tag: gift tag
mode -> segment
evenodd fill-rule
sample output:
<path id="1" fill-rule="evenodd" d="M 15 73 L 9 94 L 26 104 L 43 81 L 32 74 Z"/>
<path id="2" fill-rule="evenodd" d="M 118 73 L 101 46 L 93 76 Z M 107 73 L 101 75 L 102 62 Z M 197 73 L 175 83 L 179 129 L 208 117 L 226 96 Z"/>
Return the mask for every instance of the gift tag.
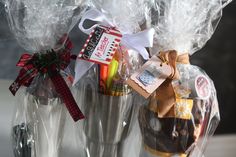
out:
<path id="1" fill-rule="evenodd" d="M 129 85 L 130 86 L 140 94 L 146 98 L 148 98 L 171 74 L 172 72 L 172 68 L 168 65 L 166 63 L 162 63 L 162 62 L 155 54 L 151 59 L 144 64 L 141 69 L 140 69 L 131 76 L 127 81 L 127 82 Z"/>
<path id="2" fill-rule="evenodd" d="M 111 61 L 116 50 L 117 49 L 122 37 L 122 35 L 119 31 L 114 28 L 111 28 L 103 26 L 97 26 L 92 32 L 86 42 L 78 56 L 78 57 L 82 59 L 100 64 L 106 64 L 108 65 Z"/>

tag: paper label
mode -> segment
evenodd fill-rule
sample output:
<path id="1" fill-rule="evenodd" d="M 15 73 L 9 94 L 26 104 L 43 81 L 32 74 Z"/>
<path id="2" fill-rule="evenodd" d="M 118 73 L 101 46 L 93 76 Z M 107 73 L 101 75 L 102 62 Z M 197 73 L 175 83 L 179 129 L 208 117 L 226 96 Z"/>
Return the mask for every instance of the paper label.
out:
<path id="1" fill-rule="evenodd" d="M 193 100 L 191 99 L 176 99 L 176 103 L 174 107 L 174 114 L 175 114 L 174 116 L 175 118 L 186 119 L 188 120 L 191 119 L 192 114 Z"/>
<path id="2" fill-rule="evenodd" d="M 209 80 L 203 75 L 199 75 L 201 76 L 196 77 L 195 82 L 195 86 L 196 92 L 199 98 L 204 99 L 208 99 L 210 95 L 211 90 L 210 86 L 211 88 Z"/>
<path id="3" fill-rule="evenodd" d="M 110 64 L 110 63 L 117 48 L 121 40 L 122 36 L 122 35 L 119 31 L 114 28 L 111 28 L 103 26 L 97 26 L 92 32 L 86 42 L 78 56 L 78 57 L 82 59 L 100 64 L 106 64 L 106 65 Z"/>
<path id="4" fill-rule="evenodd" d="M 127 82 L 129 85 L 130 86 L 140 94 L 146 98 L 147 98 L 163 83 L 166 79 L 166 78 L 170 76 L 172 71 L 170 66 L 164 63 L 155 55 L 151 58 L 151 59 L 144 64 L 141 69 L 140 69 L 129 78 Z"/>

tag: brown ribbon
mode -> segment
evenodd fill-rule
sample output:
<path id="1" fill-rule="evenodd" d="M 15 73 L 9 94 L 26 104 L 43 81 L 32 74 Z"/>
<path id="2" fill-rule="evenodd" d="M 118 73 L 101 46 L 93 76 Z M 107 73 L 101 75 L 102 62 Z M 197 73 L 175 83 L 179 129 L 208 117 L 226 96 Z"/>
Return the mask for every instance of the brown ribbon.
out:
<path id="1" fill-rule="evenodd" d="M 151 100 L 149 104 L 149 109 L 157 114 L 159 118 L 168 117 L 173 117 L 174 113 L 174 106 L 176 103 L 176 97 L 173 86 L 172 85 L 172 80 L 174 79 L 178 79 L 179 77 L 179 73 L 177 69 L 176 68 L 176 63 L 187 64 L 189 64 L 189 56 L 187 53 L 182 55 L 180 55 L 178 56 L 176 51 L 174 50 L 169 50 L 171 51 L 161 52 L 159 54 L 159 58 L 164 62 L 162 63 L 166 63 L 172 67 L 172 74 L 161 84 L 153 95 L 152 94 Z"/>

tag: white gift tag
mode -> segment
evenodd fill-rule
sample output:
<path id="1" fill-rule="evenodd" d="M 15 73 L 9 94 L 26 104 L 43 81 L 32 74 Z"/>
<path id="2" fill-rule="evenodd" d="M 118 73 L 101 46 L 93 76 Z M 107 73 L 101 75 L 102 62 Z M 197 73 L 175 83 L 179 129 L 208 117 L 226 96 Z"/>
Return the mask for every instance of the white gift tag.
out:
<path id="1" fill-rule="evenodd" d="M 119 31 L 114 28 L 107 27 L 103 26 L 97 26 L 91 33 L 85 44 L 83 48 L 79 54 L 78 57 L 82 59 L 100 64 L 106 64 L 106 65 L 110 64 L 111 61 L 116 50 L 117 49 L 122 37 L 122 35 Z"/>

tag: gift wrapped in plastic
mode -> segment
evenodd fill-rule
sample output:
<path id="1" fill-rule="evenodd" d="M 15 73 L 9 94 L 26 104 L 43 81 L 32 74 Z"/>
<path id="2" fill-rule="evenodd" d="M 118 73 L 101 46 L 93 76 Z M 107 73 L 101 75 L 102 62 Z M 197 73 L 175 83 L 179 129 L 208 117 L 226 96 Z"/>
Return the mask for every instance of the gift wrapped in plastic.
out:
<path id="1" fill-rule="evenodd" d="M 58 157 L 64 130 L 64 126 L 66 117 L 67 109 L 75 122 L 84 117 L 77 105 L 70 91 L 70 87 L 72 83 L 73 78 L 68 67 L 70 61 L 73 57 L 71 53 L 72 44 L 67 35 L 68 33 L 78 21 L 80 14 L 84 9 L 83 5 L 83 1 L 49 0 L 6 0 L 5 3 L 9 25 L 18 42 L 28 53 L 24 53 L 17 64 L 21 68 L 16 79 L 9 88 L 13 95 L 17 95 L 16 109 L 12 124 L 12 144 L 15 157 Z"/>
<path id="2" fill-rule="evenodd" d="M 141 25 L 145 25 L 145 16 L 141 10 L 144 10 L 145 8 L 140 7 L 140 12 L 132 12 L 135 7 L 142 6 L 140 1 L 133 0 L 127 5 L 125 0 L 119 1 L 93 1 L 93 3 L 97 8 L 92 8 L 85 13 L 80 22 L 79 27 L 81 31 L 90 35 L 78 56 L 75 68 L 75 82 L 79 81 L 77 85 L 78 91 L 77 97 L 80 103 L 83 107 L 83 112 L 86 118 L 82 127 L 84 131 L 80 138 L 85 137 L 85 156 L 92 157 L 113 157 L 122 156 L 122 147 L 125 140 L 129 134 L 133 119 L 136 109 L 133 105 L 134 94 L 130 87 L 127 85 L 126 81 L 134 71 L 141 67 L 143 63 L 143 58 L 147 59 L 150 56 L 145 48 L 153 45 L 152 44 L 154 30 L 141 28 Z M 86 20 L 91 20 L 97 23 L 87 28 L 84 26 Z M 84 70 L 84 73 L 80 70 L 83 66 Z"/>
<path id="3" fill-rule="evenodd" d="M 78 88 L 80 90 L 78 96 L 79 101 L 83 106 L 83 112 L 86 118 L 84 121 L 83 129 L 83 133 L 86 139 L 85 144 L 81 143 L 86 151 L 86 156 L 97 157 L 105 157 L 112 156 L 116 157 L 120 152 L 120 148 L 123 140 L 128 136 L 131 123 L 132 119 L 133 107 L 133 95 L 132 91 L 125 82 L 129 75 L 129 71 L 131 67 L 127 61 L 120 58 L 119 61 L 113 61 L 117 63 L 112 63 L 109 65 L 116 64 L 116 70 L 115 74 L 112 78 L 110 84 L 107 83 L 111 80 L 105 79 L 99 79 L 105 74 L 106 76 L 107 70 L 114 68 L 110 66 L 109 67 L 102 65 L 94 65 L 86 75 L 79 81 Z M 116 53 L 122 53 L 121 51 Z M 127 53 L 127 49 L 125 52 Z"/>
<path id="4" fill-rule="evenodd" d="M 219 0 L 156 0 L 149 3 L 151 6 L 151 22 L 156 31 L 155 41 L 151 59 L 144 64 L 145 65 L 129 78 L 129 84 L 143 96 L 150 99 L 149 103 L 140 107 L 138 119 L 142 138 L 140 153 L 135 156 L 144 157 L 157 157 L 188 156 L 202 156 L 205 149 L 208 138 L 212 136 L 220 120 L 216 91 L 212 81 L 202 69 L 189 63 L 189 55 L 191 55 L 204 46 L 206 42 L 210 39 L 217 25 L 222 14 L 222 9 L 231 1 Z"/>

